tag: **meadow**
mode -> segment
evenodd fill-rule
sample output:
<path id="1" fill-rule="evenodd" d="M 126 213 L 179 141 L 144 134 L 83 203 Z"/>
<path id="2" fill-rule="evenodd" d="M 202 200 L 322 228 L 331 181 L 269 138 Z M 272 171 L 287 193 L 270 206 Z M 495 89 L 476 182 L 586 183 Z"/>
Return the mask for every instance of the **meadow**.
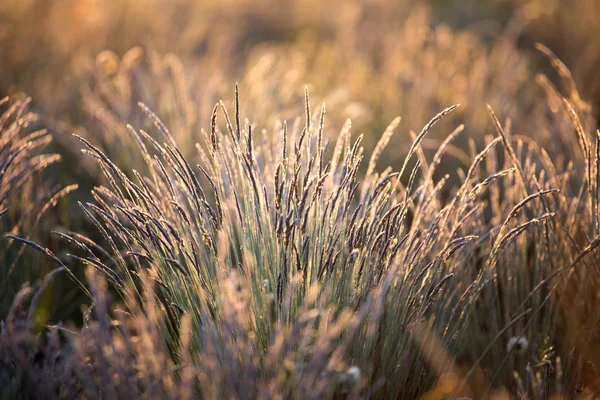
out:
<path id="1" fill-rule="evenodd" d="M 3 0 L 0 9 L 0 398 L 387 399 L 594 399 L 600 392 L 600 133 L 599 127 L 600 4 L 597 0 L 549 1 L 486 0 L 415 1 L 226 0 L 216 3 L 187 0 Z"/>

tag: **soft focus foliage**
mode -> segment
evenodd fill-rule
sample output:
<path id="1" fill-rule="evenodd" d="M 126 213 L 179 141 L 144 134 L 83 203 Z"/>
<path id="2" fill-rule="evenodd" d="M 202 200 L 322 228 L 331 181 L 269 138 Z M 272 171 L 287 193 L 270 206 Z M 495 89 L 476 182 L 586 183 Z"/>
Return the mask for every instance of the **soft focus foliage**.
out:
<path id="1" fill-rule="evenodd" d="M 62 1 L 4 0 L 0 5 L 0 94 L 12 95 L 0 103 L 0 263 L 0 385 L 5 398 L 494 398 L 593 398 L 600 390 L 598 286 L 600 281 L 600 134 L 597 129 L 597 27 L 593 15 L 600 5 L 594 0 L 576 0 L 570 8 L 559 2 L 499 0 L 324 2 L 309 0 L 204 2 L 188 0 Z"/>

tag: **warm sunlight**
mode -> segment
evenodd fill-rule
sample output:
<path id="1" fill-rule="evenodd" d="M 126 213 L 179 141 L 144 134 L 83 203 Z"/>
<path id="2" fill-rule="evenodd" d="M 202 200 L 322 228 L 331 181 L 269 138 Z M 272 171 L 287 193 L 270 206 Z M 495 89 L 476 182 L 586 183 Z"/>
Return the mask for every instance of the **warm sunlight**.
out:
<path id="1" fill-rule="evenodd" d="M 600 396 L 600 117 L 600 0 L 0 0 L 0 399 L 129 399 L 592 399 Z"/>

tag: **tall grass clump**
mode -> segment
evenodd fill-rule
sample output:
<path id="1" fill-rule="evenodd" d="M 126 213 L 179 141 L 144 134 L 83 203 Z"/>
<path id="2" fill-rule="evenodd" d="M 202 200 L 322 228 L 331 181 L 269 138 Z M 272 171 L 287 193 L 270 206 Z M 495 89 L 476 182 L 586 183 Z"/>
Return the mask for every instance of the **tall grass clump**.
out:
<path id="1" fill-rule="evenodd" d="M 51 186 L 48 180 L 42 178 L 43 172 L 62 158 L 59 154 L 44 154 L 43 150 L 49 145 L 51 138 L 37 116 L 29 110 L 30 99 L 10 103 L 8 98 L 4 98 L 0 104 L 5 110 L 0 117 L 0 230 L 3 235 L 20 235 L 29 240 L 45 240 L 42 235 L 46 227 L 42 220 L 42 215 L 55 206 L 58 200 L 74 190 L 76 185 L 62 188 L 58 185 Z M 24 246 L 12 243 L 3 238 L 0 245 L 0 315 L 5 315 L 19 286 L 26 281 L 32 281 L 51 270 L 51 265 L 42 257 L 32 255 L 24 251 Z"/>
<path id="2" fill-rule="evenodd" d="M 467 165 L 455 143 L 466 127 L 454 127 L 432 157 L 426 157 L 422 142 L 458 105 L 450 106 L 431 119 L 414 138 L 407 155 L 397 169 L 380 167 L 378 160 L 402 122 L 394 118 L 366 161 L 361 135 L 354 137 L 349 119 L 332 141 L 324 105 L 316 109 L 305 92 L 303 117 L 275 123 L 270 133 L 243 117 L 237 85 L 232 111 L 221 102 L 214 106 L 208 128 L 197 133 L 195 151 L 180 148 L 175 137 L 157 115 L 142 102 L 139 106 L 153 124 L 152 131 L 126 127 L 143 163 L 134 169 L 123 169 L 88 139 L 79 136 L 85 154 L 98 164 L 106 184 L 92 189 L 93 200 L 79 206 L 99 235 L 54 232 L 72 252 L 62 259 L 27 239 L 13 235 L 9 237 L 45 253 L 63 270 L 67 270 L 92 301 L 80 330 L 50 325 L 42 340 L 28 333 L 33 320 L 24 313 L 37 294 L 27 286 L 19 293 L 6 321 L 2 344 L 27 381 L 55 396 L 116 397 L 293 397 L 304 398 L 375 397 L 424 398 L 565 395 L 574 391 L 596 391 L 594 333 L 598 328 L 597 298 L 598 194 L 598 140 L 589 136 L 590 110 L 580 98 L 562 64 L 547 52 L 563 78 L 564 95 L 542 75 L 537 79 L 546 96 L 547 126 L 559 137 L 577 145 L 564 150 L 574 161 L 553 160 L 536 142 L 514 132 L 510 121 L 502 122 L 488 105 L 488 112 L 495 134 L 486 134 L 481 148 L 471 138 Z M 443 159 L 458 157 L 456 173 L 441 175 L 436 171 Z M 79 269 L 86 268 L 86 281 L 75 277 Z M 32 362 L 27 353 L 33 347 L 37 352 Z"/>
<path id="3" fill-rule="evenodd" d="M 22 101 L 11 101 L 6 97 L 0 101 L 0 105 L 4 110 L 0 116 L 0 232 L 3 236 L 0 240 L 0 327 L 2 339 L 0 345 L 0 382 L 2 386 L 2 397 L 13 398 L 19 394 L 28 392 L 22 379 L 23 370 L 16 369 L 14 361 L 9 355 L 5 339 L 10 332 L 4 329 L 18 319 L 17 325 L 22 325 L 20 318 L 32 322 L 26 326 L 37 332 L 43 328 L 57 308 L 69 309 L 68 305 L 58 305 L 57 297 L 52 300 L 52 296 L 67 293 L 64 289 L 65 278 L 61 283 L 59 270 L 52 271 L 52 264 L 42 255 L 26 251 L 24 243 L 13 242 L 10 237 L 21 237 L 23 242 L 34 244 L 34 240 L 43 243 L 47 240 L 46 224 L 42 220 L 42 216 L 55 206 L 60 199 L 74 190 L 76 185 L 63 188 L 49 185 L 46 172 L 54 164 L 60 160 L 60 155 L 44 153 L 51 140 L 47 130 L 43 129 L 37 115 L 29 111 L 30 99 Z M 37 294 L 30 307 L 19 307 L 19 299 L 26 293 L 32 294 L 34 290 Z M 47 274 L 43 284 L 39 286 L 38 279 Z M 28 282 L 35 282 L 32 290 Z M 22 285 L 24 292 L 20 291 Z"/>
<path id="4" fill-rule="evenodd" d="M 213 2 L 194 0 L 0 0 L 0 249 L 0 398 L 253 398 L 590 399 L 600 396 L 600 291 L 600 153 L 598 64 L 599 0 L 320 1 L 232 0 Z"/>

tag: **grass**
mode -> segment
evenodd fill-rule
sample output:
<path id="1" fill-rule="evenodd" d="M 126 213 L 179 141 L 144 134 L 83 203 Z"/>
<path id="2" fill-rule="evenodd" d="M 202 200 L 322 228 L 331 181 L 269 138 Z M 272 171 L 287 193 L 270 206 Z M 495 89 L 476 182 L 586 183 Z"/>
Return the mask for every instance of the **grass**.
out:
<path id="1" fill-rule="evenodd" d="M 0 217 L 2 221 L 0 303 L 0 382 L 3 398 L 474 398 L 593 398 L 600 389 L 597 340 L 600 221 L 598 206 L 600 175 L 600 137 L 593 109 L 578 90 L 577 78 L 545 45 L 537 46 L 555 78 L 533 72 L 530 60 L 516 48 L 520 19 L 490 46 L 471 29 L 431 24 L 432 13 L 422 6 L 394 8 L 372 6 L 354 20 L 351 10 L 341 18 L 362 33 L 383 20 L 386 12 L 405 17 L 375 44 L 336 25 L 333 42 L 299 35 L 288 44 L 253 45 L 239 83 L 225 101 L 218 101 L 227 85 L 228 58 L 218 73 L 189 74 L 189 61 L 139 46 L 121 54 L 103 50 L 77 85 L 65 81 L 58 85 L 55 108 L 40 103 L 45 116 L 29 111 L 31 100 L 3 100 L 0 121 Z M 216 65 L 225 49 L 211 46 L 199 65 Z M 267 9 L 239 8 L 241 12 L 269 19 Z M 115 17 L 99 21 L 103 35 L 112 31 Z M 292 12 L 299 26 L 314 24 L 303 21 L 306 10 Z M 70 59 L 56 50 L 53 63 Z M 318 27 L 329 27 L 332 21 L 316 19 Z"/>

